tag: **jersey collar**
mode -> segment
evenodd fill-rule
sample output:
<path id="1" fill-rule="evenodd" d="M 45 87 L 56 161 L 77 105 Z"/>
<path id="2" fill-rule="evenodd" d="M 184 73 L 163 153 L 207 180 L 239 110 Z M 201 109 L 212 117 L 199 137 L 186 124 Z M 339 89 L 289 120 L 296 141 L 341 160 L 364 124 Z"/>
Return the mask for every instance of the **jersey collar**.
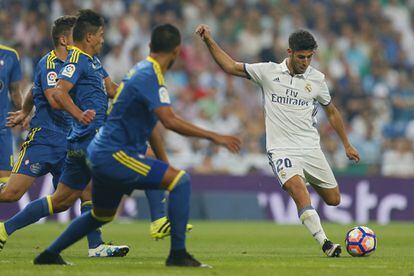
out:
<path id="1" fill-rule="evenodd" d="M 152 63 L 156 74 L 159 82 L 162 86 L 163 85 L 165 84 L 164 75 L 162 72 L 161 67 L 158 61 L 150 56 L 149 56 L 145 59 L 148 61 Z"/>
<path id="2" fill-rule="evenodd" d="M 50 53 L 50 54 L 52 57 L 56 57 L 56 61 L 57 60 L 61 62 L 64 63 L 65 61 L 60 59 L 56 54 L 55 50 L 52 50 Z"/>
<path id="3" fill-rule="evenodd" d="M 68 46 L 68 50 L 76 50 L 90 58 L 92 61 L 93 59 L 93 57 L 82 50 L 75 46 L 71 45 L 72 46 Z"/>
<path id="4" fill-rule="evenodd" d="M 282 69 L 282 72 L 290 74 L 289 68 L 287 66 L 288 59 L 286 58 L 285 58 L 281 65 Z M 307 78 L 311 70 L 311 66 L 308 66 L 308 67 L 304 73 L 302 74 L 295 74 L 295 76 L 304 78 L 305 79 Z"/>
<path id="5" fill-rule="evenodd" d="M 161 69 L 161 67 L 157 60 L 153 58 L 150 56 L 149 56 L 145 59 L 148 61 L 155 64 L 155 66 L 156 66 Z"/>

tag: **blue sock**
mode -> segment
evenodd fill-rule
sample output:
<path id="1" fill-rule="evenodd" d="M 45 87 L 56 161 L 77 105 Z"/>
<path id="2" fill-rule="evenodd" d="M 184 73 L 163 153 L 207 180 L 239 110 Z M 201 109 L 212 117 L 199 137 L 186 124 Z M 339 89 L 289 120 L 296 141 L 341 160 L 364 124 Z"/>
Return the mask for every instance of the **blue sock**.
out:
<path id="1" fill-rule="evenodd" d="M 95 248 L 99 246 L 99 245 L 103 243 L 101 230 L 98 228 L 95 230 L 94 230 L 87 235 L 88 245 L 89 248 Z M 81 214 L 83 214 L 91 210 L 92 210 L 92 201 L 86 201 L 81 204 Z"/>
<path id="2" fill-rule="evenodd" d="M 100 221 L 94 218 L 91 211 L 89 211 L 74 219 L 68 227 L 52 244 L 47 250 L 48 251 L 53 253 L 58 254 L 62 251 L 82 238 L 92 231 L 95 230 L 103 225 L 108 222 Z"/>
<path id="3" fill-rule="evenodd" d="M 189 216 L 189 204 L 191 191 L 190 178 L 188 174 L 183 171 L 181 171 L 177 177 L 180 177 L 175 185 L 170 192 L 169 199 L 168 212 L 169 218 L 171 222 L 171 250 L 180 250 L 185 249 L 185 238 L 186 226 L 188 222 Z M 174 180 L 173 183 L 176 181 L 178 180 Z"/>
<path id="4" fill-rule="evenodd" d="M 151 218 L 151 222 L 159 219 L 163 217 L 165 217 L 165 201 L 166 203 L 165 195 L 165 191 L 163 190 L 145 190 L 145 193 L 148 200 Z"/>
<path id="5" fill-rule="evenodd" d="M 47 216 L 53 214 L 53 211 L 51 202 L 51 198 L 52 197 L 48 196 L 43 198 L 38 199 L 31 202 L 22 210 L 15 215 L 4 223 L 7 234 L 10 235 L 17 230 L 26 226 L 32 224 L 36 222 L 40 219 Z"/>

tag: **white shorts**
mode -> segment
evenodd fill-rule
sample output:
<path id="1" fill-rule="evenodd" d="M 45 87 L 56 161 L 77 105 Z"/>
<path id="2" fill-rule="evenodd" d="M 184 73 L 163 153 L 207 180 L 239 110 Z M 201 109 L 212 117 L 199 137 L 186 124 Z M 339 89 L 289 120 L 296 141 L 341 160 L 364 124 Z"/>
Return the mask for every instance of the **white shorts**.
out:
<path id="1" fill-rule="evenodd" d="M 308 183 L 323 188 L 334 188 L 338 185 L 333 173 L 321 149 L 308 149 L 294 150 L 285 149 L 281 150 L 272 150 L 268 152 L 269 162 L 272 167 L 274 173 L 278 179 L 281 186 L 282 186 L 291 178 L 296 175 L 300 176 Z"/>

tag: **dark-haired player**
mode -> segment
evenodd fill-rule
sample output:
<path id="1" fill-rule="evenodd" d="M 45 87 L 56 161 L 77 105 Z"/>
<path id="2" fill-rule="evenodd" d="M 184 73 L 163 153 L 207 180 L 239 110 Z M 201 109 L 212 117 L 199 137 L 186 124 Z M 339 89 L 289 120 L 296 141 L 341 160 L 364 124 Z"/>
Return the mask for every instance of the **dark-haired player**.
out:
<path id="1" fill-rule="evenodd" d="M 210 29 L 207 25 L 199 25 L 195 32 L 202 38 L 217 64 L 226 72 L 233 75 L 250 79 L 261 87 L 264 101 L 267 149 L 269 160 L 275 175 L 283 189 L 287 191 L 296 203 L 299 218 L 312 235 L 318 242 L 327 256 L 334 257 L 339 256 L 341 252 L 341 245 L 332 243 L 325 234 L 318 214 L 312 205 L 305 181 L 311 185 L 328 205 L 337 206 L 340 202 L 340 191 L 332 171 L 321 150 L 319 142 L 320 138 L 316 128 L 315 118 L 318 104 L 322 105 L 326 113 L 328 120 L 339 136 L 345 148 L 347 157 L 351 160 L 359 161 L 359 154 L 349 142 L 340 113 L 332 102 L 326 82 L 324 74 L 310 66 L 317 44 L 312 34 L 304 30 L 300 30 L 291 34 L 289 40 L 288 57 L 280 64 L 271 62 L 250 64 L 236 62 L 221 49 L 212 37 Z"/>
<path id="2" fill-rule="evenodd" d="M 89 11 L 81 11 L 78 17 L 64 17 L 57 19 L 52 30 L 52 35 L 56 49 L 44 57 L 39 63 L 36 73 L 33 90 L 33 100 L 36 106 L 36 113 L 31 123 L 32 129 L 23 145 L 18 159 L 13 169 L 13 182 L 8 184 L 5 189 L 0 195 L 0 200 L 7 201 L 18 200 L 31 185 L 35 177 L 51 172 L 54 178 L 55 193 L 31 202 L 21 211 L 13 217 L 0 225 L 0 242 L 3 246 L 7 239 L 14 231 L 31 224 L 46 216 L 67 210 L 78 198 L 82 198 L 81 212 L 84 213 L 92 208 L 91 195 L 83 192 L 90 179 L 81 150 L 82 146 L 85 148 L 103 121 L 107 105 L 107 97 L 103 85 L 104 81 L 107 87 L 107 91 L 111 91 L 112 82 L 98 60 L 94 55 L 98 53 L 103 41 L 103 19 L 98 15 Z M 130 249 L 126 246 L 118 246 L 106 244 L 102 241 L 100 230 L 95 230 L 88 233 L 89 257 L 124 256 Z M 95 114 L 92 110 L 81 111 L 73 102 L 71 97 L 65 98 L 55 90 L 57 85 L 70 76 L 77 77 L 76 85 L 73 90 L 75 99 L 82 108 L 86 105 L 96 105 L 100 117 L 88 126 L 84 125 L 91 122 Z M 69 115 L 55 109 L 65 109 L 65 105 L 73 106 L 70 113 L 78 122 L 72 122 Z M 26 107 L 18 115 L 24 118 L 30 109 L 30 94 L 25 103 Z M 67 53 L 67 47 L 72 44 L 72 26 L 75 46 Z M 14 118 L 17 123 L 21 118 Z M 56 84 L 57 78 L 62 80 Z M 61 176 L 63 164 L 65 168 Z M 79 150 L 73 148 L 79 145 Z M 69 127 L 73 123 L 74 127 Z M 56 185 L 60 178 L 60 183 Z M 67 144 L 68 131 L 69 136 Z"/>
<path id="3" fill-rule="evenodd" d="M 224 146 L 232 152 L 239 152 L 240 142 L 237 138 L 230 136 L 223 136 L 197 127 L 183 120 L 175 114 L 170 105 L 169 94 L 164 81 L 164 74 L 172 65 L 179 53 L 181 40 L 180 34 L 177 28 L 169 24 L 157 26 L 152 32 L 150 46 L 150 56 L 145 60 L 140 62 L 131 69 L 121 84 L 113 103 L 109 110 L 108 120 L 88 147 L 88 155 L 93 177 L 93 210 L 74 220 L 68 228 L 48 248 L 35 258 L 34 264 L 67 264 L 59 255 L 63 250 L 73 244 L 87 233 L 111 221 L 114 217 L 118 206 L 124 194 L 129 194 L 135 189 L 161 189 L 170 191 L 169 198 L 168 215 L 171 222 L 171 250 L 166 262 L 166 266 L 187 266 L 200 267 L 204 266 L 187 252 L 185 232 L 189 214 L 189 202 L 191 189 L 190 177 L 185 171 L 176 169 L 165 162 L 145 157 L 146 142 L 150 137 L 152 131 L 158 120 L 167 128 L 183 135 L 208 139 L 217 144 Z M 159 150 L 156 145 L 150 143 L 155 153 Z"/>

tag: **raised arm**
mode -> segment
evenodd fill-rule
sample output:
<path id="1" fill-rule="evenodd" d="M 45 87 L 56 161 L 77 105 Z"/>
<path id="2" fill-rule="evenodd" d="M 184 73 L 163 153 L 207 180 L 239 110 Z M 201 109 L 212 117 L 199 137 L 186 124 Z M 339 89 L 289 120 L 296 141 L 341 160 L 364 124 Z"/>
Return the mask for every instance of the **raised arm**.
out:
<path id="1" fill-rule="evenodd" d="M 248 78 L 248 76 L 244 69 L 244 64 L 239 62 L 234 61 L 215 41 L 212 36 L 210 28 L 206 25 L 202 24 L 197 27 L 196 32 L 203 40 L 215 61 L 225 72 L 232 75 L 237 76 Z"/>
<path id="2" fill-rule="evenodd" d="M 359 162 L 360 158 L 358 151 L 351 145 L 348 139 L 345 129 L 341 114 L 339 112 L 333 103 L 332 102 L 325 106 L 324 105 L 324 109 L 330 124 L 333 127 L 340 138 L 345 149 L 347 157 L 351 160 L 353 160 L 357 162 Z"/>
<path id="3" fill-rule="evenodd" d="M 82 111 L 79 107 L 75 105 L 72 99 L 69 94 L 69 91 L 75 86 L 71 82 L 64 80 L 59 80 L 54 88 L 48 89 L 45 91 L 45 95 L 49 102 L 52 108 L 65 110 L 81 123 L 85 124 L 89 124 L 94 118 L 96 113 L 94 110 L 90 110 Z"/>
<path id="4" fill-rule="evenodd" d="M 214 132 L 205 130 L 194 125 L 182 119 L 174 113 L 173 109 L 169 106 L 163 106 L 155 109 L 154 111 L 162 123 L 166 128 L 185 136 L 204 138 L 210 140 L 216 144 L 221 145 L 225 147 L 230 151 L 234 153 L 239 152 L 240 148 L 241 142 L 238 138 L 231 136 L 227 136 L 218 134 Z"/>

